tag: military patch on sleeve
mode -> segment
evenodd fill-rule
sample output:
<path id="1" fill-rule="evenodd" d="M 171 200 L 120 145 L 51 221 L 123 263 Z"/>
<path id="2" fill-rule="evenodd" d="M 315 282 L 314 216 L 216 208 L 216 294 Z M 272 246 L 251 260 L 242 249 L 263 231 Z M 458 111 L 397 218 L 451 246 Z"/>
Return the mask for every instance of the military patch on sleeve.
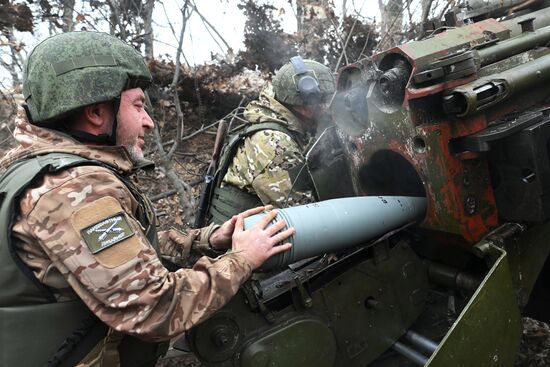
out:
<path id="1" fill-rule="evenodd" d="M 84 241 L 94 255 L 95 254 L 128 238 L 135 234 L 127 220 L 124 212 L 121 212 L 102 220 L 85 228 L 81 229 L 80 233 Z"/>
<path id="2" fill-rule="evenodd" d="M 146 249 L 147 240 L 140 231 L 139 223 L 128 214 L 116 198 L 109 196 L 104 196 L 94 201 L 86 204 L 71 215 L 71 222 L 74 229 L 82 240 L 82 246 L 86 246 L 94 257 L 103 267 L 114 268 L 133 260 L 140 251 Z"/>

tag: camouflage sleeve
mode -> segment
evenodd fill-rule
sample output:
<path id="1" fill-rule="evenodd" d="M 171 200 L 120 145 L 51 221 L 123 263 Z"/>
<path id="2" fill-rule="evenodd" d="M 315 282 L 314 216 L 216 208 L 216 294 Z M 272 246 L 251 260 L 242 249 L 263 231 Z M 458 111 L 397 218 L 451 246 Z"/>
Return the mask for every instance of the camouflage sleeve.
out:
<path id="1" fill-rule="evenodd" d="M 114 329 L 152 341 L 172 338 L 205 319 L 229 300 L 251 273 L 251 267 L 237 252 L 214 259 L 206 257 L 200 258 L 192 269 L 180 269 L 172 273 L 163 267 L 156 253 L 143 234 L 141 226 L 134 216 L 138 204 L 124 185 L 109 171 L 101 167 L 82 166 L 70 169 L 54 176 L 46 176 L 43 186 L 27 190 L 21 208 L 30 238 L 34 238 L 52 261 L 54 266 L 77 294 L 100 319 Z"/>
<path id="2" fill-rule="evenodd" d="M 213 224 L 200 229 L 192 229 L 184 231 L 176 228 L 170 228 L 170 229 L 159 233 L 159 244 L 160 250 L 163 260 L 167 261 L 180 267 L 188 266 L 189 262 L 193 262 L 197 255 L 216 257 L 224 253 L 224 251 L 219 251 L 210 247 L 209 239 L 211 234 L 221 226 Z M 189 256 L 193 253 L 195 256 Z"/>
<path id="3" fill-rule="evenodd" d="M 296 142 L 288 135 L 282 132 L 271 130 L 263 130 L 245 139 L 244 147 L 246 154 L 249 159 L 252 179 L 251 186 L 262 201 L 264 205 L 271 204 L 279 208 L 310 203 L 314 201 L 312 186 L 307 169 L 304 164 L 305 160 Z"/>

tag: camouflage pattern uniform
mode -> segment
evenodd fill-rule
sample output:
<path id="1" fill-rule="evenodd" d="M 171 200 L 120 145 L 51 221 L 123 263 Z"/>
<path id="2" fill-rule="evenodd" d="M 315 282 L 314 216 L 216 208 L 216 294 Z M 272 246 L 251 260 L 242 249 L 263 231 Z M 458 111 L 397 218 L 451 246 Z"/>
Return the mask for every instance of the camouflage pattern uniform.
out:
<path id="1" fill-rule="evenodd" d="M 12 230 L 16 251 L 41 282 L 54 289 L 58 299 L 81 299 L 100 320 L 116 331 L 136 336 L 147 341 L 160 341 L 174 337 L 205 319 L 229 300 L 251 273 L 251 267 L 239 253 L 229 253 L 217 258 L 201 257 L 191 269 L 181 269 L 171 273 L 162 265 L 157 254 L 144 235 L 143 230 L 135 216 L 139 204 L 124 183 L 114 174 L 127 175 L 132 171 L 133 165 L 125 149 L 117 146 L 86 146 L 60 133 L 29 124 L 21 113 L 14 136 L 20 145 L 9 153 L 0 163 L 5 167 L 21 157 L 52 152 L 67 152 L 100 161 L 108 167 L 87 165 L 74 167 L 55 174 L 48 174 L 24 191 L 19 204 L 20 211 Z M 114 215 L 124 217 L 132 230 L 132 235 L 94 254 L 81 234 L 81 230 Z M 208 248 L 208 239 L 215 227 L 192 231 L 185 234 L 172 231 L 161 233 L 162 247 L 172 259 L 182 259 L 192 247 Z"/>
<path id="2" fill-rule="evenodd" d="M 118 110 L 123 91 L 139 88 L 145 91 L 153 79 L 140 53 L 111 35 L 97 32 L 67 32 L 50 37 L 35 47 L 29 56 L 24 73 L 23 91 L 27 115 L 20 114 L 15 133 L 19 146 L 10 152 L 0 163 L 5 168 L 19 159 L 44 155 L 48 167 L 65 167 L 59 170 L 44 167 L 43 176 L 36 176 L 13 203 L 16 209 L 12 218 L 3 218 L 11 230 L 10 242 L 1 248 L 5 252 L 14 250 L 26 266 L 20 266 L 15 259 L 4 259 L 20 284 L 5 292 L 3 301 L 22 317 L 26 314 L 41 317 L 34 312 L 48 307 L 50 314 L 60 319 L 59 310 L 71 310 L 65 314 L 76 315 L 76 306 L 83 311 L 81 302 L 99 318 L 102 338 L 105 323 L 109 328 L 107 335 L 91 349 L 68 334 L 62 348 L 37 339 L 28 342 L 37 349 L 36 360 L 66 358 L 74 342 L 83 346 L 69 361 L 80 358 L 79 366 L 151 365 L 162 352 L 160 342 L 178 335 L 206 318 L 226 303 L 250 275 L 252 267 L 240 253 L 230 253 L 216 258 L 202 257 L 190 268 L 170 272 L 164 267 L 155 248 L 160 244 L 150 227 L 154 222 L 151 205 L 127 178 L 142 162 L 133 162 L 127 149 L 116 145 L 117 119 L 113 121 L 110 131 L 98 135 L 71 125 L 79 109 L 97 103 L 111 103 L 114 111 Z M 172 262 L 182 263 L 192 248 L 207 249 L 209 237 L 216 227 L 182 233 L 174 230 L 160 234 L 161 247 Z M 16 292 L 27 290 L 26 270 L 30 270 L 37 280 L 51 289 L 59 302 L 53 303 L 49 297 L 43 297 L 39 288 L 31 290 L 34 304 L 27 308 L 24 299 L 9 299 L 27 295 Z M 63 153 L 82 157 L 94 162 L 69 157 L 65 160 L 77 162 L 74 166 L 64 165 Z M 38 159 L 29 160 L 32 169 L 21 173 L 37 174 Z M 55 166 L 47 162 L 54 156 L 48 153 L 61 153 Z M 48 330 L 40 329 L 42 340 L 47 338 Z M 69 130 L 78 141 L 61 132 Z M 59 348 L 53 357 L 48 354 L 53 348 Z M 6 353 L 14 360 L 18 357 L 10 352 Z M 96 145 L 85 145 L 79 141 L 92 142 Z M 82 353 L 89 353 L 82 360 Z"/>
<path id="3" fill-rule="evenodd" d="M 230 184 L 258 197 L 265 206 L 269 204 L 281 208 L 315 202 L 314 188 L 293 184 L 294 179 L 302 169 L 306 171 L 301 173 L 299 177 L 308 177 L 307 169 L 304 164 L 304 151 L 311 138 L 310 133 L 304 129 L 304 124 L 288 109 L 274 98 L 272 89 L 270 85 L 261 92 L 258 100 L 252 101 L 246 108 L 244 112 L 244 118 L 252 124 L 256 123 L 273 122 L 278 123 L 293 133 L 291 137 L 283 132 L 268 129 L 257 132 L 246 138 L 242 144 L 238 147 L 235 155 L 222 182 L 222 186 Z"/>

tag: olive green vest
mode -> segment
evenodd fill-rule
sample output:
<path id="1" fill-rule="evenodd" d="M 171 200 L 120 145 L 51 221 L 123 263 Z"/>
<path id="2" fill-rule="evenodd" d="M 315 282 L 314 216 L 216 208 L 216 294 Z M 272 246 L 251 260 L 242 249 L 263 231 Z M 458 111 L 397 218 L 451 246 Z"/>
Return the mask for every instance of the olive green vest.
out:
<path id="1" fill-rule="evenodd" d="M 16 215 L 18 199 L 27 186 L 42 176 L 80 165 L 100 165 L 110 168 L 100 162 L 65 153 L 52 153 L 16 161 L 0 178 L 0 366 L 74 366 L 106 335 L 108 327 L 97 319 L 87 308 L 81 300 L 57 302 L 51 289 L 40 283 L 29 268 L 21 260 L 13 248 L 11 231 Z M 164 344 L 146 343 L 130 336 L 124 336 L 118 348 L 122 366 L 154 366 L 155 362 L 168 346 Z M 141 205 L 137 218 L 147 230 L 146 235 L 158 252 L 158 242 L 151 205 L 126 178 L 120 177 Z"/>
<path id="2" fill-rule="evenodd" d="M 263 205 L 259 197 L 246 191 L 229 184 L 222 185 L 223 178 L 226 174 L 238 148 L 245 138 L 263 130 L 273 130 L 282 132 L 292 137 L 294 133 L 280 124 L 275 122 L 264 122 L 266 123 L 249 124 L 243 125 L 234 133 L 230 137 L 228 143 L 224 146 L 220 160 L 214 178 L 214 185 L 209 202 L 209 214 L 211 217 L 210 222 L 221 224 L 233 216 L 246 210 L 255 207 Z M 307 175 L 306 169 L 302 171 Z"/>

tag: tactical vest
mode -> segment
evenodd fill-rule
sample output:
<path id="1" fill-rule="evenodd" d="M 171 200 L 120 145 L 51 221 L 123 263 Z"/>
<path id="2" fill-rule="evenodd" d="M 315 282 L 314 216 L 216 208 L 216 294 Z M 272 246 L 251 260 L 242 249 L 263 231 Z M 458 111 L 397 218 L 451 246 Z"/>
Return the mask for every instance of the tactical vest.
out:
<path id="1" fill-rule="evenodd" d="M 50 174 L 76 166 L 87 165 L 100 165 L 109 168 L 101 162 L 66 153 L 52 153 L 16 161 L 0 178 L 0 366 L 74 366 L 85 357 L 108 332 L 108 327 L 97 319 L 89 310 L 80 299 L 66 302 L 57 302 L 52 290 L 39 282 L 32 272 L 20 258 L 13 247 L 11 231 L 16 215 L 18 199 L 27 186 L 46 174 Z M 121 337 L 118 349 L 121 366 L 154 366 L 159 356 L 165 352 L 168 343 L 147 343 L 133 337 L 125 335 Z M 158 252 L 158 241 L 151 203 L 142 196 L 130 181 L 117 175 L 125 184 L 140 204 L 137 218 L 146 230 L 146 236 Z"/>
<path id="2" fill-rule="evenodd" d="M 246 210 L 255 207 L 263 205 L 259 197 L 246 191 L 229 184 L 226 184 L 221 188 L 222 182 L 236 153 L 238 148 L 245 138 L 263 130 L 275 130 L 286 134 L 292 137 L 296 134 L 280 124 L 273 122 L 264 122 L 266 123 L 248 124 L 242 126 L 234 133 L 230 137 L 228 143 L 224 146 L 220 160 L 214 178 L 213 188 L 209 202 L 209 214 L 211 218 L 210 222 L 221 224 L 233 216 Z M 312 182 L 306 169 L 299 168 L 294 172 L 293 182 L 303 180 L 309 183 Z"/>

